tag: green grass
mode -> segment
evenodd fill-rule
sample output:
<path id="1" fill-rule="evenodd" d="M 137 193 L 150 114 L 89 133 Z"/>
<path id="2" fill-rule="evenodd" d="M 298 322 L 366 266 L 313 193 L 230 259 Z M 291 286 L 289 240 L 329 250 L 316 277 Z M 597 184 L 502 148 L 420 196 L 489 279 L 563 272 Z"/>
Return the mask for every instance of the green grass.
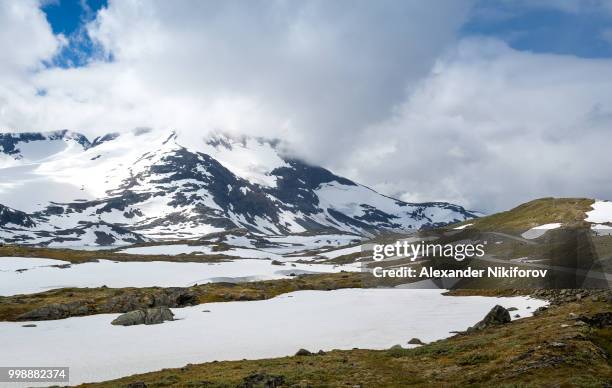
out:
<path id="1" fill-rule="evenodd" d="M 510 210 L 483 217 L 478 219 L 466 221 L 456 225 L 469 224 L 474 224 L 470 228 L 485 231 L 503 231 L 510 232 L 525 231 L 536 226 L 551 223 L 562 223 L 566 225 L 581 225 L 586 217 L 586 212 L 590 211 L 594 200 L 585 198 L 541 198 L 525 203 Z"/>

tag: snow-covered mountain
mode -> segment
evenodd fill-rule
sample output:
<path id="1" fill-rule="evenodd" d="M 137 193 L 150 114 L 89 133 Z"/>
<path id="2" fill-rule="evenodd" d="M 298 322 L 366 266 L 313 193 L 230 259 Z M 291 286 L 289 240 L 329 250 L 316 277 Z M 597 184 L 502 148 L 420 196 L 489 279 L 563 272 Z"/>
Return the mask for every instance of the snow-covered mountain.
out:
<path id="1" fill-rule="evenodd" d="M 6 242 L 50 245 L 118 244 L 139 242 L 154 239 L 198 238 L 209 233 L 244 227 L 253 233 L 272 235 L 311 232 L 340 232 L 364 235 L 437 226 L 473 218 L 476 214 L 456 205 L 438 202 L 417 204 L 403 202 L 380 194 L 367 187 L 338 176 L 325 169 L 283 156 L 277 142 L 258 138 L 233 138 L 223 135 L 195 139 L 172 132 L 161 134 L 143 129 L 124 134 L 109 134 L 90 141 L 83 135 L 65 130 L 45 133 L 0 133 L 0 240 Z"/>

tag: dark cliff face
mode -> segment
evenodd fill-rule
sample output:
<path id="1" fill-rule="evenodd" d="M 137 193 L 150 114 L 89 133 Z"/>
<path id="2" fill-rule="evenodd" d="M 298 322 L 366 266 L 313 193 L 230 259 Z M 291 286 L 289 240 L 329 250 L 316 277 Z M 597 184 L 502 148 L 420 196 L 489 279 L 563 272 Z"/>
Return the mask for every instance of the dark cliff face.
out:
<path id="1" fill-rule="evenodd" d="M 27 228 L 30 228 L 36 226 L 35 222 L 29 215 L 24 212 L 16 210 L 10 208 L 0 204 L 0 226 L 6 226 L 10 224 Z"/>
<path id="2" fill-rule="evenodd" d="M 59 130 L 61 131 L 45 132 L 4 133 L 0 133 L 0 152 L 10 155 L 18 156 L 20 151 L 19 146 L 20 144 L 38 141 L 49 141 L 70 139 L 75 141 L 83 147 L 83 149 L 88 149 L 91 145 L 90 141 L 83 135 L 65 130 Z"/>

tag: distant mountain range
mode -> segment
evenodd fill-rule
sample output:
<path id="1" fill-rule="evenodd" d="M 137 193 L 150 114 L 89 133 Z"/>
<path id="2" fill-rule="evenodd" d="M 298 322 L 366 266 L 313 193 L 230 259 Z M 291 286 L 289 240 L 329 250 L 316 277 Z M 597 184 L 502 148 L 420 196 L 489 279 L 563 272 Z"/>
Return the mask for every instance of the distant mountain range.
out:
<path id="1" fill-rule="evenodd" d="M 161 134 L 142 129 L 124 134 L 110 134 L 90 140 L 84 135 L 66 130 L 40 133 L 0 133 L 0 241 L 11 243 L 64 246 L 125 244 L 160 239 L 188 239 L 235 228 L 244 228 L 256 234 L 271 235 L 334 232 L 349 233 L 363 236 L 441 226 L 477 217 L 476 213 L 457 205 L 442 202 L 408 203 L 389 197 L 321 168 L 285 156 L 279 151 L 278 142 L 259 138 L 236 138 L 220 135 L 195 140 L 172 132 Z"/>

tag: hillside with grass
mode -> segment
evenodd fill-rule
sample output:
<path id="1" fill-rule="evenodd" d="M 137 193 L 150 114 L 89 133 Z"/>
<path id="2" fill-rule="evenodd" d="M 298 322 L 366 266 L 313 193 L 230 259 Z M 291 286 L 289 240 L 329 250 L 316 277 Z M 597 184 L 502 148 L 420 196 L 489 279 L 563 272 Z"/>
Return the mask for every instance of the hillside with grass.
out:
<path id="1" fill-rule="evenodd" d="M 559 223 L 570 226 L 577 226 L 583 224 L 587 217 L 586 213 L 591 210 L 595 200 L 586 198 L 542 198 L 527 202 L 507 211 L 500 212 L 487 216 L 453 225 L 450 227 L 459 227 L 468 223 L 470 228 L 486 231 L 504 231 L 509 232 L 524 231 L 537 226 L 546 224 Z"/>

